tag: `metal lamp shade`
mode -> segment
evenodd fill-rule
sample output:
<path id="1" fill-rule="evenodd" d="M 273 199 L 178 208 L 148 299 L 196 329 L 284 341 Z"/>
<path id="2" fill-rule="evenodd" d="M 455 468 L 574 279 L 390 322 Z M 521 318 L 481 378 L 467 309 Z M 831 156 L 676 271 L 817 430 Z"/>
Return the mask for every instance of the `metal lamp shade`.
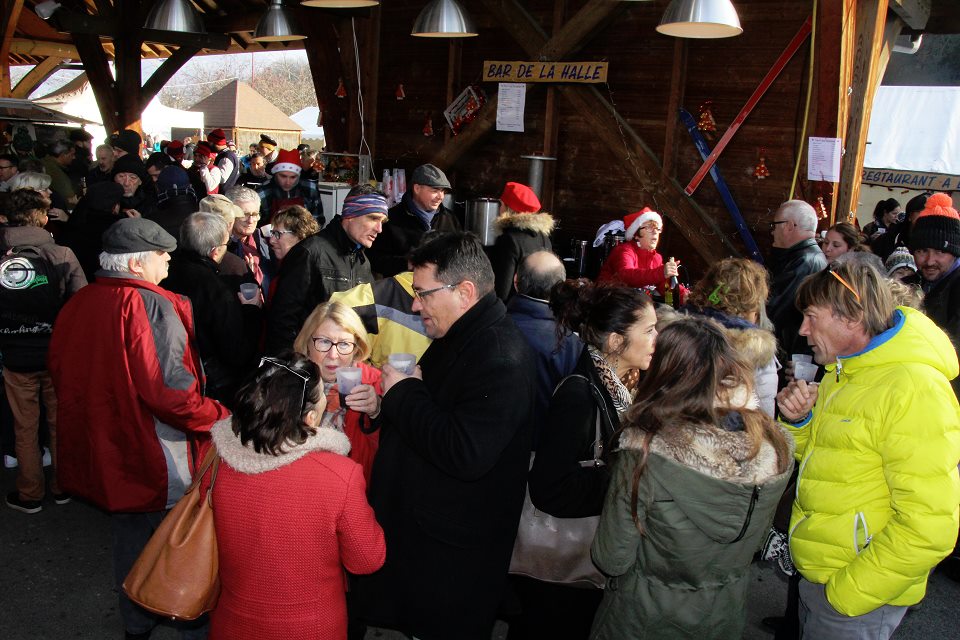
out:
<path id="1" fill-rule="evenodd" d="M 206 33 L 203 23 L 189 0 L 160 0 L 150 11 L 143 28 L 157 30 L 196 33 Z"/>
<path id="2" fill-rule="evenodd" d="M 321 8 L 357 8 L 377 6 L 380 0 L 303 0 L 300 5 Z"/>
<path id="3" fill-rule="evenodd" d="M 730 37 L 740 35 L 743 31 L 736 11 L 730 0 L 672 0 L 656 30 L 661 33 L 676 37 L 709 39 Z"/>
<path id="4" fill-rule="evenodd" d="M 261 42 L 274 42 L 298 40 L 307 38 L 293 27 L 293 21 L 287 11 L 282 5 L 282 0 L 271 0 L 270 4 L 258 23 L 253 35 L 253 40 Z"/>
<path id="5" fill-rule="evenodd" d="M 411 35 L 421 37 L 435 37 L 444 38 L 477 36 L 478 34 L 471 18 L 456 0 L 432 0 L 420 13 L 414 23 Z"/>

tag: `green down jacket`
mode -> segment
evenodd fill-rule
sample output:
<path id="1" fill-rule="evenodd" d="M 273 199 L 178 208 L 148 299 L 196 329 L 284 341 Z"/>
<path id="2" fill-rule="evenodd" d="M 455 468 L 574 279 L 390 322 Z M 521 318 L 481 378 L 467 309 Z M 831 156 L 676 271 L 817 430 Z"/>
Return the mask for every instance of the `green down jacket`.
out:
<path id="1" fill-rule="evenodd" d="M 919 602 L 924 596 L 929 571 L 952 550 L 957 536 L 960 493 L 957 465 L 960 454 L 960 409 L 948 381 L 958 374 L 957 355 L 947 335 L 919 311 L 901 307 L 895 312 L 894 327 L 874 337 L 864 350 L 827 366 L 810 419 L 789 428 L 795 439 L 800 469 L 790 528 L 790 548 L 795 565 L 808 581 L 826 585 L 826 598 L 837 611 L 850 617 L 865 614 L 885 604 L 907 606 Z"/>
<path id="2" fill-rule="evenodd" d="M 728 431 L 712 425 L 679 425 L 662 429 L 652 441 L 646 471 L 641 475 L 636 508 L 645 534 L 640 533 L 632 520 L 632 485 L 634 472 L 643 458 L 641 432 L 634 428 L 625 429 L 592 551 L 594 562 L 609 578 L 591 635 L 595 639 L 668 639 L 728 640 L 742 636 L 751 561 L 769 530 L 773 515 L 793 468 L 793 443 L 789 436 L 764 414 L 765 439 L 756 458 L 748 458 L 749 444 L 743 431 Z"/>

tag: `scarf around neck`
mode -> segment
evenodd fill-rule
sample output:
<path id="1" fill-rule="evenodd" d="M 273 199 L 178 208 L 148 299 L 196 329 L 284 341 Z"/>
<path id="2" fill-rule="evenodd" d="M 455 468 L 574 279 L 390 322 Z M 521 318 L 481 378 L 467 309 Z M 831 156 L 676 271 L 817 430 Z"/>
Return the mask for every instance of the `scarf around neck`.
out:
<path id="1" fill-rule="evenodd" d="M 599 376 L 612 400 L 615 409 L 619 417 L 623 416 L 632 403 L 632 396 L 600 351 L 591 345 L 587 345 L 588 353 Z"/>

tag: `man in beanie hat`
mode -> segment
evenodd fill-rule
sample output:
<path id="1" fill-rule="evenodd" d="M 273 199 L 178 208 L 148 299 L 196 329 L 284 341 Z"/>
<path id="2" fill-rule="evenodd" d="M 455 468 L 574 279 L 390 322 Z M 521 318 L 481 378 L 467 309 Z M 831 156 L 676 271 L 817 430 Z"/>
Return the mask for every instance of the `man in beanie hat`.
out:
<path id="1" fill-rule="evenodd" d="M 181 223 L 191 214 L 197 211 L 198 202 L 186 172 L 180 165 L 168 165 L 161 170 L 156 182 L 157 196 L 157 205 L 150 218 L 158 224 L 173 237 L 179 236 Z"/>
<path id="2" fill-rule="evenodd" d="M 194 340 L 194 322 L 189 300 L 157 286 L 166 276 L 169 253 L 177 247 L 176 240 L 155 223 L 139 217 L 118 220 L 103 235 L 103 249 L 96 281 L 76 293 L 63 308 L 54 326 L 48 363 L 58 396 L 58 476 L 62 490 L 86 499 L 110 514 L 115 582 L 121 619 L 128 636 L 145 637 L 163 619 L 131 603 L 122 590 L 122 581 L 166 513 L 182 496 L 201 455 L 199 435 L 208 431 L 215 421 L 230 417 L 225 407 L 203 395 L 204 377 Z M 183 623 L 181 637 L 207 637 L 203 623 Z"/>
<path id="3" fill-rule="evenodd" d="M 627 242 L 622 243 L 613 250 L 605 261 L 598 276 L 598 282 L 618 282 L 634 288 L 652 288 L 662 297 L 665 292 L 665 286 L 671 277 L 678 277 L 678 261 L 671 259 L 665 263 L 662 256 L 656 250 L 663 227 L 663 220 L 659 213 L 645 206 L 642 210 L 624 216 L 625 238 Z M 687 289 L 681 286 L 681 299 L 686 297 Z"/>
<path id="4" fill-rule="evenodd" d="M 193 163 L 187 171 L 195 190 L 199 189 L 197 195 L 201 198 L 206 195 L 219 193 L 222 175 L 220 169 L 213 164 L 213 159 L 215 155 L 213 148 L 208 142 L 200 140 L 195 146 L 193 152 Z"/>
<path id="5" fill-rule="evenodd" d="M 327 301 L 332 293 L 347 290 L 373 281 L 373 274 L 363 249 L 369 249 L 383 228 L 387 217 L 386 196 L 367 184 L 353 187 L 344 200 L 342 213 L 336 217 L 320 232 L 301 241 L 290 250 L 282 261 L 278 275 L 278 282 L 267 319 L 266 351 L 272 354 L 291 347 L 296 336 L 307 317 L 317 305 Z"/>
<path id="6" fill-rule="evenodd" d="M 411 177 L 411 187 L 403 195 L 400 202 L 389 210 L 389 221 L 371 249 L 370 258 L 374 272 L 386 278 L 407 271 L 407 254 L 419 244 L 424 234 L 430 230 L 446 232 L 463 230 L 454 213 L 443 205 L 443 198 L 453 189 L 443 170 L 431 164 L 417 166 Z"/>
<path id="7" fill-rule="evenodd" d="M 501 204 L 500 213 L 494 224 L 499 233 L 490 256 L 495 278 L 495 290 L 499 298 L 505 302 L 514 294 L 514 277 L 521 263 L 527 256 L 540 251 L 552 252 L 552 244 L 549 236 L 555 225 L 554 219 L 549 213 L 541 212 L 541 204 L 537 196 L 531 188 L 523 184 L 515 182 L 507 182 L 500 198 Z"/>
<path id="8" fill-rule="evenodd" d="M 269 165 L 276 161 L 279 151 L 278 145 L 277 141 L 267 134 L 260 134 L 259 151 L 264 157 L 267 165 Z"/>
<path id="9" fill-rule="evenodd" d="M 291 206 L 298 205 L 306 208 L 322 227 L 324 223 L 323 209 L 319 192 L 314 183 L 301 179 L 302 169 L 300 155 L 296 150 L 280 150 L 271 169 L 272 179 L 260 189 L 261 201 L 261 224 L 267 224 L 276 213 Z"/>
<path id="10" fill-rule="evenodd" d="M 124 190 L 123 198 L 121 202 L 121 210 L 129 215 L 149 217 L 156 205 L 156 200 L 152 181 L 147 174 L 144 163 L 138 158 L 128 154 L 117 159 L 113 169 L 114 181 L 122 186 Z"/>
<path id="11" fill-rule="evenodd" d="M 236 184 L 239 172 L 240 163 L 235 151 L 229 148 L 227 139 L 223 129 L 218 128 L 211 131 L 207 136 L 207 140 L 215 153 L 214 164 L 220 171 L 220 180 L 218 193 L 223 193 L 229 188 Z"/>
<path id="12" fill-rule="evenodd" d="M 925 295 L 922 308 L 926 315 L 947 333 L 956 349 L 960 350 L 960 217 L 949 195 L 945 193 L 936 193 L 927 198 L 923 211 L 917 216 L 910 232 L 909 246 L 914 256 Z M 954 379 L 952 383 L 955 391 L 960 398 L 960 379 Z"/>
<path id="13" fill-rule="evenodd" d="M 168 143 L 165 148 L 165 152 L 174 164 L 181 165 L 184 158 L 184 146 L 182 142 L 183 141 L 175 140 Z"/>
<path id="14" fill-rule="evenodd" d="M 139 133 L 133 130 L 125 129 L 110 137 L 109 144 L 113 147 L 116 158 L 118 159 L 128 154 L 140 160 L 140 147 L 142 143 L 142 139 Z"/>

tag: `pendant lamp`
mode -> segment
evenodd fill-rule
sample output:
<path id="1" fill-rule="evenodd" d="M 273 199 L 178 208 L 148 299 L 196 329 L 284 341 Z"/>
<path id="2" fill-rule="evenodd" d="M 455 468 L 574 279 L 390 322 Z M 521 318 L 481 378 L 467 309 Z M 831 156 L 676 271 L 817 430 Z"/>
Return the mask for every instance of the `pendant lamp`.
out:
<path id="1" fill-rule="evenodd" d="M 270 0 L 270 4 L 258 23 L 253 35 L 253 40 L 260 42 L 279 42 L 305 39 L 306 35 L 301 34 L 293 25 L 294 21 L 288 10 L 283 7 L 282 0 Z"/>
<path id="2" fill-rule="evenodd" d="M 731 0 L 672 0 L 656 29 L 660 33 L 675 37 L 709 39 L 730 37 L 740 35 L 743 31 L 736 11 Z"/>
<path id="3" fill-rule="evenodd" d="M 172 31 L 194 33 L 207 33 L 200 17 L 189 0 L 159 0 L 149 12 L 143 28 L 165 31 Z"/>
<path id="4" fill-rule="evenodd" d="M 460 4 L 455 0 L 433 0 L 421 11 L 414 23 L 411 35 L 421 37 L 449 38 L 458 37 L 470 37 L 478 35 L 473 21 Z"/>
<path id="5" fill-rule="evenodd" d="M 379 5 L 379 0 L 302 0 L 301 5 L 320 8 L 325 8 L 338 9 L 370 7 Z"/>

